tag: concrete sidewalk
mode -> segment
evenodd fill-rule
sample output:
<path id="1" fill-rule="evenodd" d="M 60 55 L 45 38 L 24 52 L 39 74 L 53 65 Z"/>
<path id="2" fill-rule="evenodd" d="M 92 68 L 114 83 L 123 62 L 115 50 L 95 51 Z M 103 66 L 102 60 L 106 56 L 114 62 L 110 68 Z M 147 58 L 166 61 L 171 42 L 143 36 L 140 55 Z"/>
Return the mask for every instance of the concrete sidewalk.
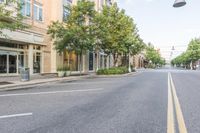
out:
<path id="1" fill-rule="evenodd" d="M 49 78 L 45 78 L 33 79 L 29 81 L 25 82 L 21 82 L 18 77 L 18 80 L 14 80 L 12 81 L 8 80 L 7 82 L 11 83 L 10 84 L 0 85 L 0 91 L 3 91 L 14 90 L 28 88 L 34 87 L 38 85 L 42 85 L 48 83 L 64 81 L 66 82 L 70 82 L 83 79 L 92 78 L 110 78 L 125 77 L 131 75 L 135 75 L 138 73 L 136 72 L 131 72 L 133 73 L 129 73 L 121 75 L 96 75 L 95 73 L 79 76 L 72 76 L 60 78 L 56 77 L 52 78 L 53 77 Z M 9 79 L 8 77 L 7 79 Z"/>

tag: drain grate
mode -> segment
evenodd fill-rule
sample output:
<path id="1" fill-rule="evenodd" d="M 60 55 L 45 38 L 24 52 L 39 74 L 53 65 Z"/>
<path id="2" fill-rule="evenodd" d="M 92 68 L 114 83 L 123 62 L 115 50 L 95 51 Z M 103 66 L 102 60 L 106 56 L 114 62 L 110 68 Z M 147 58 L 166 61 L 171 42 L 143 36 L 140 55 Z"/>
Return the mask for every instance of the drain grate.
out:
<path id="1" fill-rule="evenodd" d="M 0 82 L 0 85 L 5 85 L 12 84 L 14 83 L 8 82 Z"/>

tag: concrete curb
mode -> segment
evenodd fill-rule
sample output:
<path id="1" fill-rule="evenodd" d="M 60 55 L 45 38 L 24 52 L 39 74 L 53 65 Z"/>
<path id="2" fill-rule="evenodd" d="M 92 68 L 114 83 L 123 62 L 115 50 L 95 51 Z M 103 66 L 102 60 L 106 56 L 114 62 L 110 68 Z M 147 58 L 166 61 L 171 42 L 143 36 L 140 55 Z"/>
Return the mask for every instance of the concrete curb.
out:
<path id="1" fill-rule="evenodd" d="M 43 85 L 47 83 L 52 83 L 65 81 L 66 82 L 71 82 L 83 79 L 100 78 L 115 78 L 124 77 L 132 75 L 135 75 L 139 73 L 137 72 L 131 72 L 133 73 L 129 73 L 121 75 L 92 75 L 80 76 L 72 77 L 60 78 L 48 79 L 37 81 L 39 80 L 35 81 L 34 80 L 29 82 L 22 82 L 18 84 L 17 83 L 13 84 L 5 85 L 0 86 L 0 92 L 5 91 L 19 90 L 32 88 L 37 86 L 39 85 Z"/>
<path id="2" fill-rule="evenodd" d="M 41 81 L 36 81 L 30 82 L 32 81 L 28 82 L 23 82 L 19 84 L 12 84 L 0 86 L 0 92 L 3 91 L 19 90 L 27 88 L 37 87 L 35 86 L 42 85 L 48 83 L 52 83 L 64 81 L 66 82 L 70 82 L 78 80 L 85 78 L 87 77 L 85 76 L 83 77 L 76 77 L 60 78 L 52 79 Z"/>
<path id="3" fill-rule="evenodd" d="M 139 72 L 133 72 L 129 73 L 120 75 L 97 75 L 94 77 L 99 78 L 115 78 L 126 77 L 127 76 L 139 74 Z"/>

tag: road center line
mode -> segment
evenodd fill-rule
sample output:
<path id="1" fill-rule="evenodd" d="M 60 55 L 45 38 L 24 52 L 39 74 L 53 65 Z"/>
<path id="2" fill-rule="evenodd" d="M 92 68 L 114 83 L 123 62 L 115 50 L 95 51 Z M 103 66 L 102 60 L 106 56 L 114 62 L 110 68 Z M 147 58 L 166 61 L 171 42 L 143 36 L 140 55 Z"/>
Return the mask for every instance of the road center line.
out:
<path id="1" fill-rule="evenodd" d="M 178 121 L 179 128 L 179 132 L 182 133 L 187 133 L 187 130 L 184 119 L 181 108 L 177 95 L 174 83 L 172 78 L 171 73 L 169 74 L 171 86 L 172 95 L 174 99 L 175 108 L 177 121 Z"/>
<path id="2" fill-rule="evenodd" d="M 96 89 L 92 89 L 78 90 L 73 90 L 61 91 L 57 91 L 43 92 L 29 93 L 22 93 L 16 94 L 18 93 L 14 94 L 6 94 L 0 95 L 0 97 L 7 97 L 16 96 L 20 96 L 35 95 L 41 95 L 50 94 L 65 93 L 81 92 L 85 92 L 96 91 L 101 91 L 105 89 L 102 88 L 98 88 Z"/>
<path id="3" fill-rule="evenodd" d="M 0 119 L 4 119 L 9 118 L 17 117 L 30 116 L 34 114 L 32 113 L 23 113 L 21 114 L 16 114 L 8 115 L 0 116 Z"/>
<path id="4" fill-rule="evenodd" d="M 175 133 L 174 122 L 174 113 L 173 102 L 171 89 L 170 78 L 169 72 L 168 74 L 168 105 L 167 120 L 167 133 Z"/>

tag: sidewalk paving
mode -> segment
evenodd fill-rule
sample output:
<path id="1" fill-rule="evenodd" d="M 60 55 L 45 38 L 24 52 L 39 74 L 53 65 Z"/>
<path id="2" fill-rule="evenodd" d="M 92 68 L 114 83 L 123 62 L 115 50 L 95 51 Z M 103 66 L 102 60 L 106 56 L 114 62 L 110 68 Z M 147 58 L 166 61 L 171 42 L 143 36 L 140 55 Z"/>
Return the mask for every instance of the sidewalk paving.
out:
<path id="1" fill-rule="evenodd" d="M 25 82 L 21 82 L 19 78 L 20 77 L 0 77 L 0 82 L 8 82 L 8 84 L 6 84 L 0 85 L 0 91 L 16 90 L 21 89 L 27 88 L 34 87 L 38 85 L 42 85 L 42 84 L 55 82 L 64 81 L 69 82 L 83 79 L 92 78 L 107 78 L 124 77 L 130 75 L 135 75 L 136 73 L 137 72 L 133 72 L 131 73 L 120 75 L 97 75 L 94 73 L 85 74 L 81 76 L 75 75 L 77 76 L 62 77 L 64 78 L 54 77 L 45 77 L 45 75 L 42 79 L 42 76 L 37 79 L 37 78 L 33 76 L 30 81 Z"/>

